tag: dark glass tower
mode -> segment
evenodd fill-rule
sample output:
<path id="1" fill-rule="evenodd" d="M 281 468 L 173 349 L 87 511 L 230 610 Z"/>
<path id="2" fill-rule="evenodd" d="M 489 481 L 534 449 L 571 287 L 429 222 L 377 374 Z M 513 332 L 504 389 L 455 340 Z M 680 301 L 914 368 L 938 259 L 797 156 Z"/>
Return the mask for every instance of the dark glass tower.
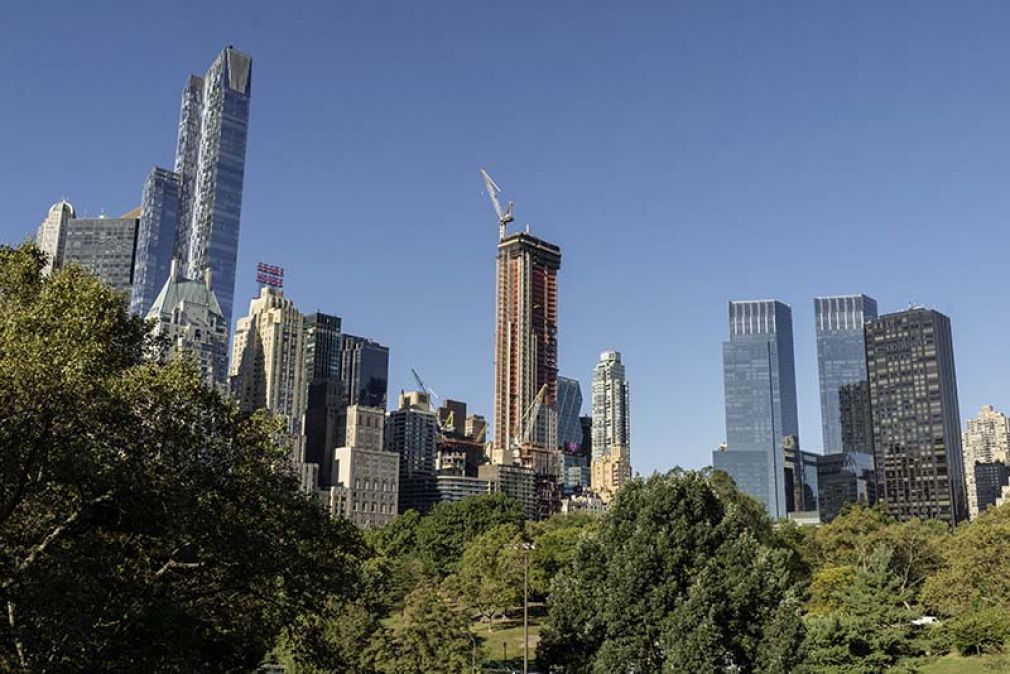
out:
<path id="1" fill-rule="evenodd" d="M 877 318 L 877 301 L 864 295 L 822 297 L 814 299 L 823 442 L 823 454 L 831 454 L 847 450 L 872 454 L 872 433 L 867 382 L 864 323 Z"/>
<path id="2" fill-rule="evenodd" d="M 350 335 L 343 335 L 341 373 L 348 405 L 356 404 L 385 410 L 387 405 L 388 362 L 389 354 L 388 348 L 369 339 Z"/>
<path id="3" fill-rule="evenodd" d="M 873 424 L 877 495 L 891 515 L 902 521 L 914 518 L 938 518 L 954 524 L 967 518 L 968 512 L 960 430 L 960 421 L 950 319 L 935 310 L 914 308 L 886 315 L 866 324 L 865 331 L 868 375 Z"/>
<path id="4" fill-rule="evenodd" d="M 340 376 L 341 350 L 341 318 L 317 312 L 305 316 L 305 361 L 307 390 L 303 430 L 305 441 L 304 462 L 319 464 L 319 487 L 327 487 L 333 484 L 333 465 L 335 448 L 344 446 L 346 438 L 346 400 Z"/>
<path id="5" fill-rule="evenodd" d="M 740 489 L 763 503 L 772 517 L 786 517 L 788 508 L 784 486 L 785 469 L 784 462 L 786 437 L 798 438 L 798 430 L 791 308 L 783 303 L 771 300 L 729 302 L 730 340 L 723 343 L 723 352 L 727 449 L 713 453 L 713 467 L 726 471 L 735 481 Z"/>
<path id="6" fill-rule="evenodd" d="M 580 419 L 580 414 L 583 400 L 578 380 L 560 376 L 557 377 L 558 441 L 559 447 L 570 454 L 577 454 L 583 442 L 583 431 Z"/>
<path id="7" fill-rule="evenodd" d="M 144 316 L 168 276 L 168 266 L 173 256 L 180 260 L 189 278 L 200 278 L 206 268 L 211 268 L 215 292 L 227 323 L 231 325 L 251 89 L 251 57 L 228 47 L 219 54 L 203 78 L 191 75 L 183 91 L 174 171 L 155 168 L 145 188 L 139 239 L 137 266 L 138 274 L 131 299 L 131 310 Z"/>

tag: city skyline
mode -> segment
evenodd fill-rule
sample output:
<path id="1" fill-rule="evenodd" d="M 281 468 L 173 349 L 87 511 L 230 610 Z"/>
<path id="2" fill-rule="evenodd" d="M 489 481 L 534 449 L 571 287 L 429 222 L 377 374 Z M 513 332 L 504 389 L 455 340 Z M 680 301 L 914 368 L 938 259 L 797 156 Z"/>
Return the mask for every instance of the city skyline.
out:
<path id="1" fill-rule="evenodd" d="M 885 67 L 853 71 L 827 58 L 798 34 L 745 73 L 755 75 L 790 49 L 812 55 L 810 74 L 782 72 L 786 88 L 834 71 L 849 76 L 838 92 L 817 88 L 826 105 L 813 107 L 785 93 L 801 126 L 789 132 L 769 118 L 780 109 L 761 98 L 740 121 L 743 150 L 712 144 L 720 117 L 707 127 L 698 112 L 720 109 L 725 91 L 679 70 L 669 75 L 689 93 L 686 107 L 663 105 L 669 83 L 618 38 L 607 44 L 618 56 L 616 67 L 640 73 L 646 110 L 605 104 L 595 113 L 571 110 L 575 131 L 540 149 L 536 144 L 568 123 L 564 95 L 580 101 L 591 71 L 574 68 L 574 87 L 548 98 L 542 123 L 530 112 L 497 112 L 486 79 L 469 78 L 478 66 L 437 51 L 420 53 L 420 63 L 448 60 L 458 70 L 434 83 L 449 105 L 463 104 L 452 135 L 434 121 L 443 104 L 398 118 L 390 101 L 418 92 L 397 75 L 380 90 L 358 74 L 311 58 L 322 46 L 270 44 L 263 23 L 284 37 L 311 29 L 306 19 L 283 21 L 262 6 L 222 28 L 201 27 L 173 46 L 167 29 L 128 63 L 118 64 L 118 51 L 90 53 L 77 47 L 108 15 L 88 16 L 72 6 L 57 38 L 42 47 L 12 35 L 12 57 L 1 72 L 14 84 L 8 116 L 21 131 L 2 170 L 5 184 L 19 184 L 3 233 L 9 242 L 25 238 L 63 193 L 85 215 L 126 212 L 137 206 L 144 177 L 152 164 L 168 165 L 177 121 L 180 74 L 202 71 L 225 43 L 256 57 L 257 99 L 251 133 L 236 290 L 240 308 L 253 295 L 254 262 L 264 256 L 289 268 L 289 294 L 301 309 L 355 317 L 357 329 L 391 348 L 389 391 L 412 388 L 410 366 L 424 372 L 435 389 L 490 417 L 493 274 L 488 271 L 495 229 L 475 171 L 486 165 L 516 202 L 516 220 L 565 250 L 565 271 L 560 279 L 559 370 L 586 383 L 601 349 L 624 351 L 636 389 L 634 466 L 640 471 L 705 465 L 723 435 L 718 343 L 724 338 L 723 307 L 728 298 L 773 296 L 793 306 L 801 447 L 819 452 L 821 443 L 812 297 L 833 293 L 867 292 L 891 310 L 913 299 L 952 317 L 962 415 L 989 403 L 1005 410 L 1010 395 L 1004 389 L 1010 366 L 989 338 L 1007 325 L 988 308 L 1003 301 L 997 276 L 987 267 L 1002 244 L 1006 205 L 1000 157 L 1010 155 L 1003 133 L 1007 96 L 980 86 L 992 56 L 982 16 L 967 21 L 983 35 L 941 26 L 943 11 L 929 10 L 937 25 L 900 28 L 900 11 L 877 7 L 858 26 L 867 43 L 852 51 Z M 632 120 L 655 132 L 652 107 L 688 126 L 719 151 L 709 162 L 695 162 L 698 150 L 676 128 L 653 138 L 659 146 L 687 152 L 665 173 L 648 175 L 660 162 L 627 127 Z M 538 93 L 547 83 L 532 76 L 534 56 L 543 56 L 561 11 L 543 8 L 546 26 L 518 34 L 533 53 L 496 61 L 502 85 L 522 81 Z M 38 74 L 60 74 L 76 104 L 73 124 L 57 122 L 38 102 Z M 894 101 L 897 119 L 829 116 L 845 93 L 872 111 L 872 102 Z M 462 331 L 440 331 L 430 309 L 446 296 L 458 307 L 477 307 Z M 886 265 L 864 245 L 871 232 L 890 243 L 919 231 L 929 234 L 908 244 L 907 255 Z M 885 47 L 888 31 L 903 35 L 917 58 L 920 40 L 942 45 L 923 67 Z M 729 272 L 712 273 L 688 261 L 723 238 L 736 243 L 722 249 Z M 732 71 L 742 50 L 762 38 L 729 22 L 744 44 L 710 66 L 713 81 Z M 295 86 L 325 74 L 342 97 L 293 98 Z M 484 15 L 467 13 L 446 28 L 476 41 L 486 41 Z M 940 278 L 928 268 L 950 254 L 970 272 L 967 282 Z M 338 233 L 352 247 L 395 261 L 378 270 L 330 243 Z M 783 266 L 742 261 L 773 234 Z M 738 172 L 720 176 L 719 189 L 685 201 L 684 191 L 735 164 Z M 379 27 L 364 9 L 341 28 L 374 38 Z M 824 32 L 831 13 L 791 9 L 800 25 Z M 983 229 L 995 238 L 985 250 L 959 251 L 967 231 Z M 394 49 L 364 71 L 394 74 L 406 55 Z M 593 146 L 598 168 L 582 167 L 586 134 L 608 139 Z M 936 99 L 921 66 L 960 95 Z M 659 37 L 625 16 L 623 26 L 644 33 L 643 45 L 660 50 Z M 56 167 L 51 154 L 58 150 L 92 160 L 87 172 L 80 160 Z M 366 47 L 364 37 L 334 47 L 342 59 Z M 769 160 L 792 168 L 762 180 L 759 169 Z M 747 206 L 738 210 L 713 203 L 736 191 Z M 297 58 L 309 71 L 291 84 L 283 80 Z M 605 18 L 592 11 L 579 25 L 598 31 Z M 924 172 L 922 164 L 958 165 L 959 172 Z M 130 108 L 99 104 L 111 96 L 130 97 Z M 409 284 L 423 292 L 423 300 L 390 290 Z M 393 20 L 388 41 L 406 34 L 404 23 Z M 338 118 L 333 127 L 320 127 L 322 112 Z M 781 146 L 761 141 L 759 129 L 768 130 Z M 737 76 L 726 85 L 754 94 Z M 612 320 L 599 321 L 599 306 L 611 307 Z M 674 53 L 661 52 L 661 63 L 677 65 Z M 417 169 L 438 157 L 430 176 Z M 801 163 L 812 149 L 820 165 Z M 415 226 L 419 210 L 434 222 Z M 860 205 L 828 213 L 845 200 Z M 654 305 L 657 287 L 672 290 Z M 621 85 L 606 83 L 608 94 L 620 94 Z M 855 32 L 852 17 L 840 30 Z M 703 11 L 696 21 L 717 21 Z M 704 49 L 695 39 L 684 48 Z"/>

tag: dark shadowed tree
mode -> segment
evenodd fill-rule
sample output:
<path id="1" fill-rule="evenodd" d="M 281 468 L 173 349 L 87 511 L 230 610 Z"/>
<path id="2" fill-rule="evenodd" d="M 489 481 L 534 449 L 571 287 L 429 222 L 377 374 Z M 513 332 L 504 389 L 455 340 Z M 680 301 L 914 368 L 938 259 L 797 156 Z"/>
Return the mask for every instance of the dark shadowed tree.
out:
<path id="1" fill-rule="evenodd" d="M 284 453 L 270 440 L 277 426 L 264 415 L 248 417 L 203 384 L 194 368 L 179 361 L 162 366 L 146 360 L 151 351 L 145 324 L 127 313 L 125 298 L 74 265 L 42 278 L 43 255 L 32 246 L 0 249 L 0 590 L 5 616 L 0 623 L 0 670 L 40 672 L 110 671 L 207 672 L 249 672 L 263 659 L 285 624 L 316 609 L 327 596 L 356 587 L 364 543 L 351 525 L 329 519 L 314 502 L 299 492 Z"/>

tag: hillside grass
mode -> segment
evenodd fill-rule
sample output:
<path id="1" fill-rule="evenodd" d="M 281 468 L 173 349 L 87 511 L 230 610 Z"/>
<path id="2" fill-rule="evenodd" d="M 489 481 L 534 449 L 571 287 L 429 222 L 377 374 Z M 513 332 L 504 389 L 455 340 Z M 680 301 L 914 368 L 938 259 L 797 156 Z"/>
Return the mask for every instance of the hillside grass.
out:
<path id="1" fill-rule="evenodd" d="M 967 657 L 954 654 L 950 654 L 921 667 L 920 674 L 993 674 L 1010 671 L 1010 662 L 1004 658 L 998 659 L 994 656 L 977 656 Z"/>

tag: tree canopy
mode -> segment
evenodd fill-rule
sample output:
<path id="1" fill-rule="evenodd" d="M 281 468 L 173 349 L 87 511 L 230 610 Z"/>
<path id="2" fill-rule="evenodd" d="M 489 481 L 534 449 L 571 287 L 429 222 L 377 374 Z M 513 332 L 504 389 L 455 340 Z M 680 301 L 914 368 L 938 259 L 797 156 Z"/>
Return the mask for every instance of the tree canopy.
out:
<path id="1" fill-rule="evenodd" d="M 752 503 L 714 477 L 690 472 L 673 472 L 626 484 L 600 520 L 596 531 L 581 541 L 572 564 L 555 577 L 549 602 L 550 608 L 539 651 L 542 660 L 553 672 L 688 671 L 790 672 L 801 637 L 799 603 L 790 582 L 790 550 L 774 545 L 769 522 L 757 515 Z"/>
<path id="2" fill-rule="evenodd" d="M 274 422 L 261 414 L 246 416 L 204 384 L 192 365 L 179 361 L 156 365 L 146 324 L 128 314 L 125 298 L 73 264 L 43 278 L 43 256 L 33 245 L 0 249 L 0 587 L 7 619 L 0 621 L 0 670 L 41 672 L 106 671 L 251 671 L 272 647 L 278 633 L 298 615 L 313 611 L 329 590 L 351 594 L 358 583 L 360 561 L 368 554 L 359 533 L 346 522 L 333 520 L 299 490 L 284 453 L 273 444 Z"/>

